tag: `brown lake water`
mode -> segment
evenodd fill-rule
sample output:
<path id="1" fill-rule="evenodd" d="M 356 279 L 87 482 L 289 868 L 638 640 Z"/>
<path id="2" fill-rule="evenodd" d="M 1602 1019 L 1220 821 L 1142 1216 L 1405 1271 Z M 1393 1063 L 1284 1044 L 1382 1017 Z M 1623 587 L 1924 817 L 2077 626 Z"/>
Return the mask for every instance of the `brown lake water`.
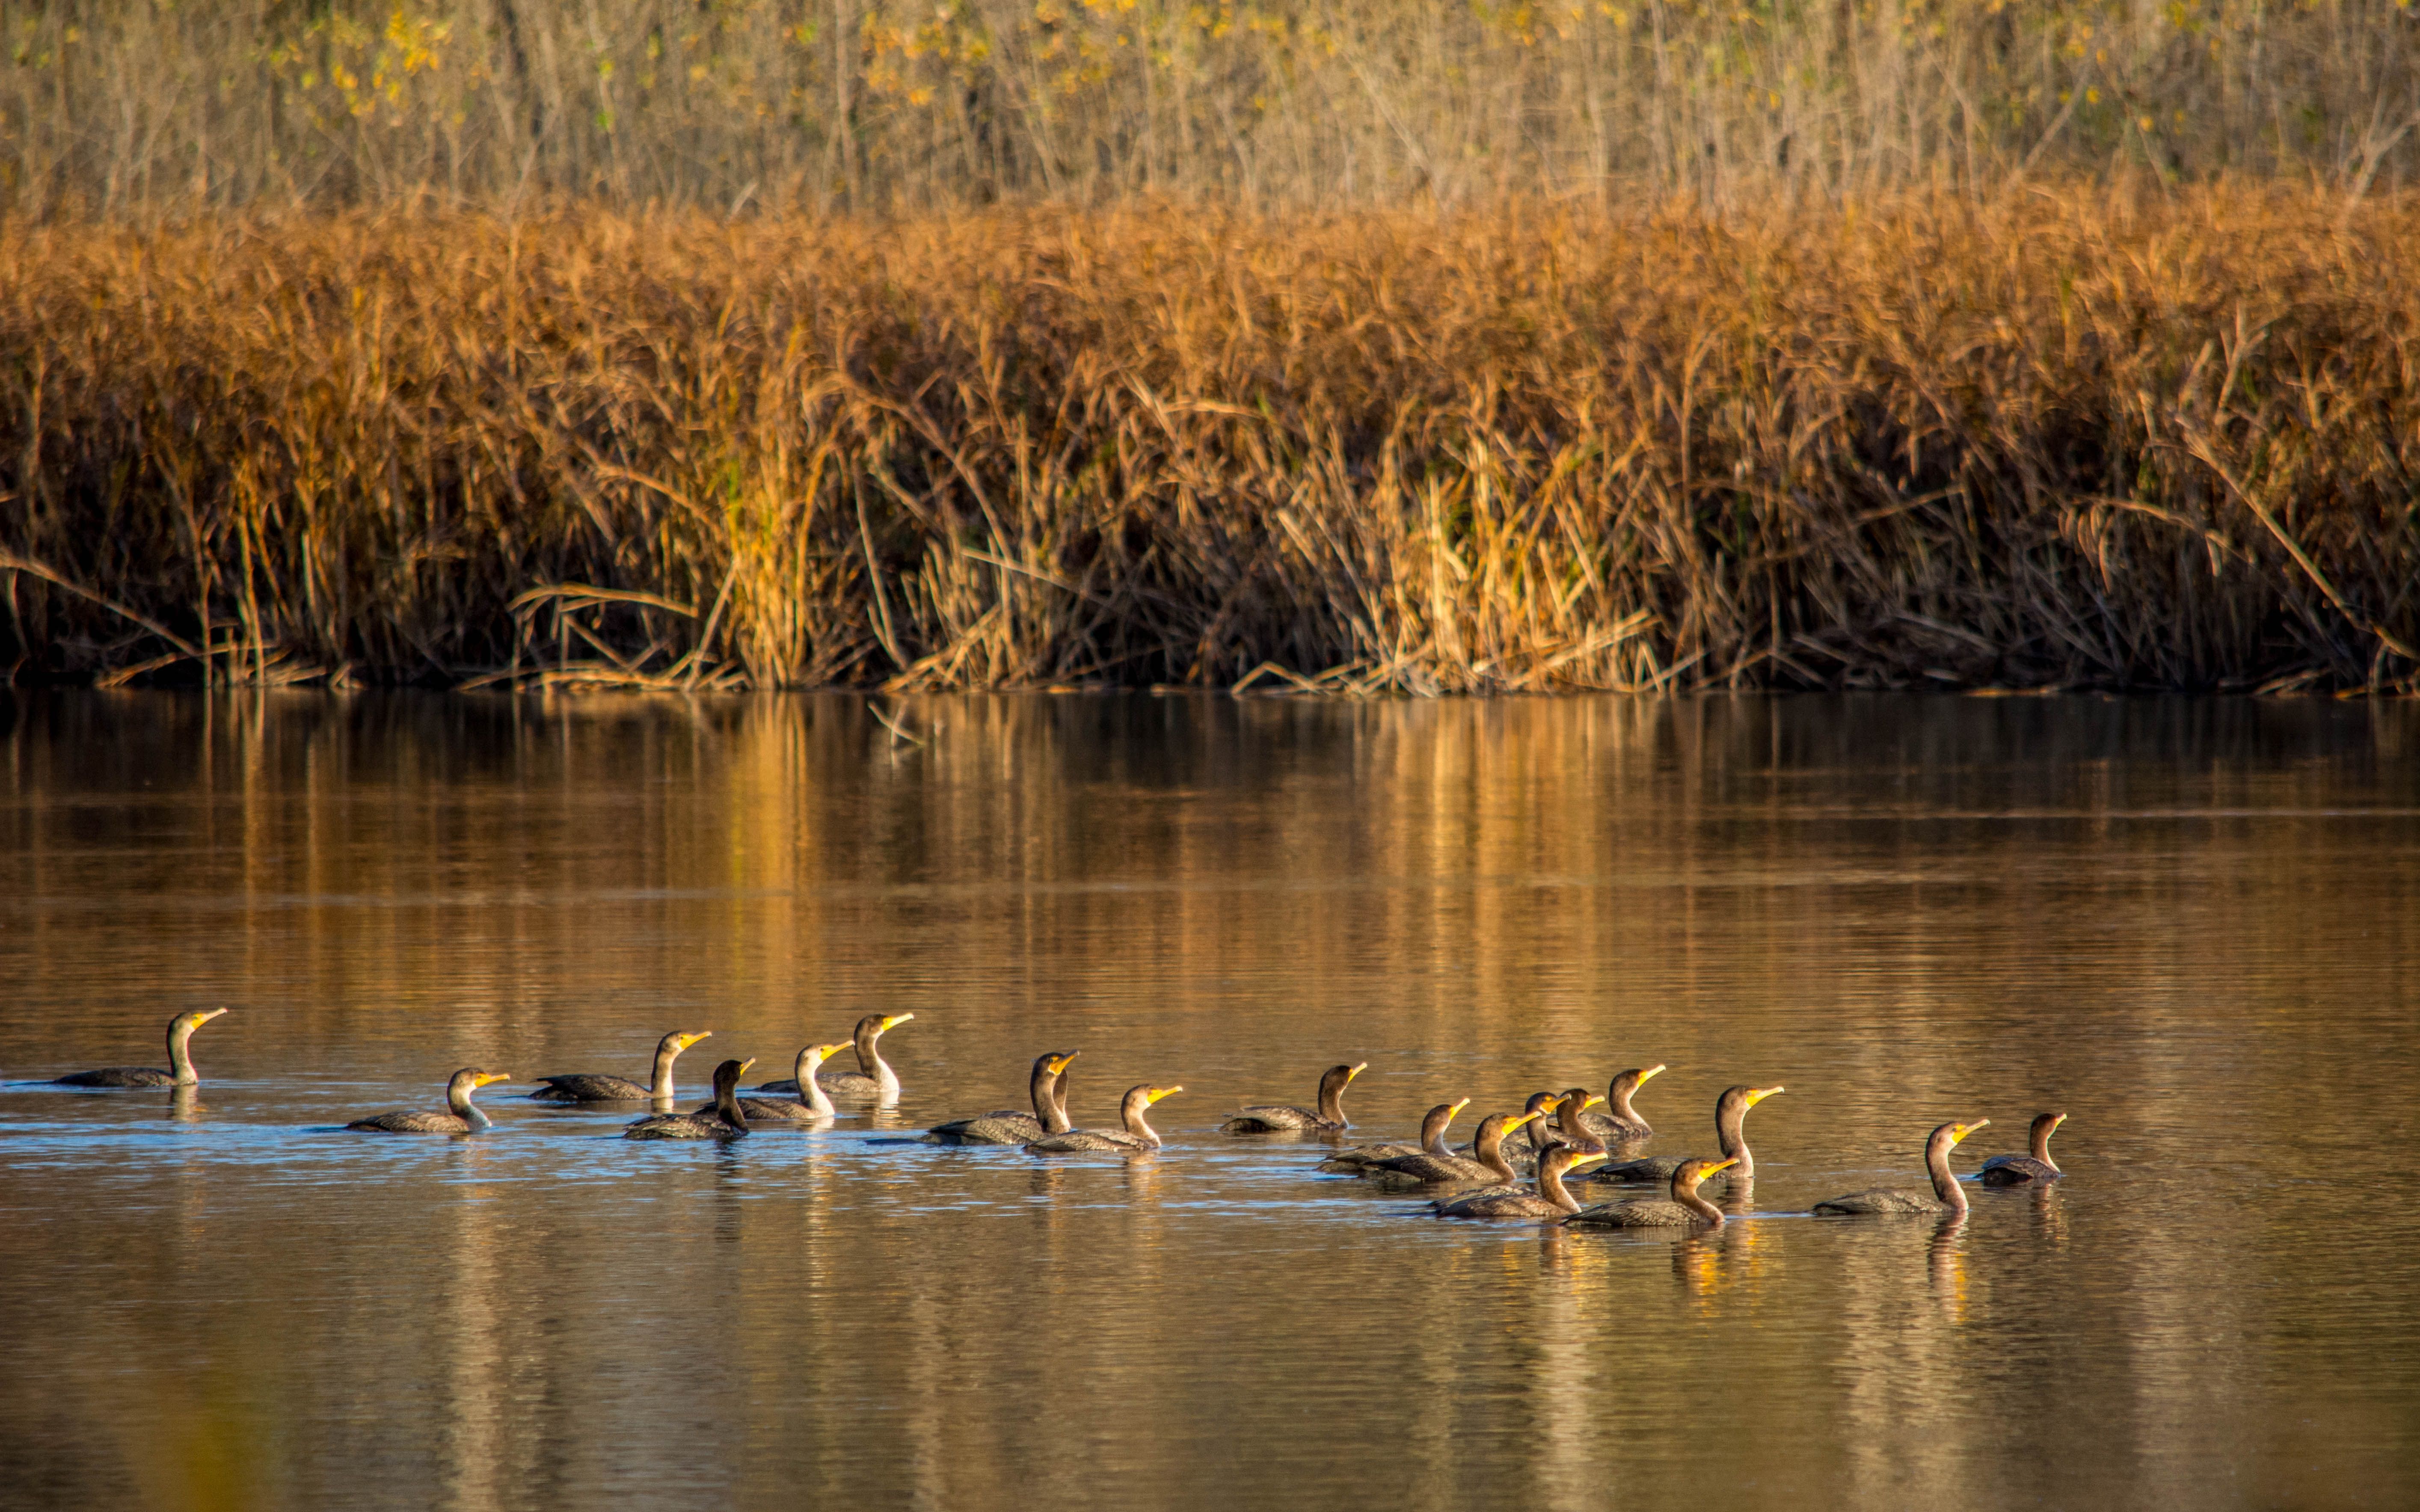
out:
<path id="1" fill-rule="evenodd" d="M 887 706 L 923 744 L 899 743 L 853 698 L 673 702 L 80 693 L 0 702 L 0 1505 L 227 1506 L 1579 1507 L 2394 1507 L 2420 1504 L 2420 1185 L 2409 1143 L 2420 1061 L 2420 706 L 2336 702 L 1854 697 L 1330 704 L 1138 696 L 917 700 Z M 1730 1082 L 1786 1085 L 1753 1114 L 1753 1214 L 1702 1238 L 1446 1223 L 1314 1166 L 1321 1146 L 1215 1132 L 1241 1102 L 1304 1102 L 1332 1061 L 1370 1062 L 1347 1099 L 1357 1136 L 1404 1137 L 1428 1104 L 1468 1095 L 1477 1114 L 1645 1062 L 1671 1066 L 1638 1099 L 1663 1154 L 1708 1149 L 1711 1100 Z M 620 1141 L 633 1108 L 552 1110 L 519 1095 L 537 1074 L 643 1069 L 661 1031 L 713 1030 L 679 1065 L 685 1103 L 724 1055 L 757 1057 L 752 1083 L 873 1009 L 916 1014 L 882 1041 L 907 1088 L 898 1109 L 715 1146 Z M 1018 1104 L 1033 1055 L 1074 1048 L 1077 1119 L 1105 1124 L 1132 1082 L 1184 1083 L 1156 1112 L 1167 1149 L 1136 1162 L 889 1143 L 944 1118 Z M 1969 1221 L 1814 1219 L 1824 1196 L 1921 1179 L 1918 1146 L 1938 1121 L 1991 1118 L 1956 1163 L 2017 1149 L 2039 1108 L 2065 1108 L 2055 1187 L 1972 1191 Z M 347 1118 L 441 1102 L 444 1075 L 473 1062 L 517 1074 L 482 1096 L 498 1127 L 469 1140 L 345 1134 Z M 156 1064 L 171 1012 L 230 1005 L 196 1040 L 197 1097 L 29 1086 L 91 1065 Z"/>

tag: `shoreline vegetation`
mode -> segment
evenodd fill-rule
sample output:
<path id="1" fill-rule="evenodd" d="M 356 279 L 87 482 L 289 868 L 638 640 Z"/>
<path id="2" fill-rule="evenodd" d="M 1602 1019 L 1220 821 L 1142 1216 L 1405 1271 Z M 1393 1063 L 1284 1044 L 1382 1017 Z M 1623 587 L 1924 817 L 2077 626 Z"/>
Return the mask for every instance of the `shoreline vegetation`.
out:
<path id="1" fill-rule="evenodd" d="M 225 0 L 210 6 L 46 0 L 0 18 L 0 208 L 23 219 L 119 218 L 277 208 L 508 209 L 567 202 L 818 216 L 949 211 L 1013 202 L 1111 206 L 1143 194 L 1271 209 L 1485 206 L 1503 199 L 1687 201 L 1726 215 L 1942 191 L 1986 198 L 2039 178 L 2173 187 L 2233 178 L 2322 186 L 2352 198 L 2412 188 L 2420 151 L 2420 16 L 2413 0 L 2164 0 L 2157 6 L 2102 0 Z"/>
<path id="2" fill-rule="evenodd" d="M 1507 195 L 1457 206 L 1264 212 L 1198 199 L 859 216 L 568 205 L 542 213 L 330 208 L 7 224 L 0 237 L 0 657 L 19 681 L 765 688 L 844 685 L 905 690 L 1176 685 L 1353 695 L 1762 687 L 2412 691 L 2420 665 L 2420 198 L 2361 187 L 2026 181 L 1995 194 L 1915 191 L 1726 214 L 1692 198 L 1655 211 Z"/>

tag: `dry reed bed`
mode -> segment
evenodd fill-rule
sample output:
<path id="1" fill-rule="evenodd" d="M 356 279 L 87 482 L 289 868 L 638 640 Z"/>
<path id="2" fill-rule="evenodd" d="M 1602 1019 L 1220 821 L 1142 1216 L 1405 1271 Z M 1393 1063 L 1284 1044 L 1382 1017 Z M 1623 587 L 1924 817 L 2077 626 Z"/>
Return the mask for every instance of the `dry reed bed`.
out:
<path id="1" fill-rule="evenodd" d="M 845 683 L 926 688 L 1175 682 L 1370 693 L 1713 686 L 2411 687 L 2420 636 L 2418 204 L 2222 190 L 2140 206 L 2085 191 L 2000 205 L 1914 201 L 1731 226 L 1499 206 L 1483 214 L 1278 221 L 1188 206 L 855 223 L 573 214 L 540 222 L 373 216 L 0 231 L 0 579 L 24 676 L 486 681 L 751 687 Z"/>

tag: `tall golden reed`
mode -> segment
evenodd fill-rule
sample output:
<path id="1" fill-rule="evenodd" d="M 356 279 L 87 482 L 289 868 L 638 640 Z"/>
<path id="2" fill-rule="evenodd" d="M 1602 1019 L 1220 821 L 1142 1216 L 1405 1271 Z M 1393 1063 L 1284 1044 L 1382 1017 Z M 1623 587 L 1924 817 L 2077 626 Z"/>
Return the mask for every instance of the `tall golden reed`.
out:
<path id="1" fill-rule="evenodd" d="M 690 687 L 832 684 L 962 687 L 1167 682 L 1373 692 L 1776 686 L 2410 687 L 2420 657 L 2420 203 L 2224 187 L 2131 203 L 2100 190 L 1887 201 L 1721 224 L 1689 213 L 1643 222 L 1510 200 L 1457 215 L 1375 212 L 1282 221 L 1192 204 L 837 222 L 587 211 L 535 221 L 366 214 L 0 230 L 0 584 L 24 675 L 554 681 Z"/>

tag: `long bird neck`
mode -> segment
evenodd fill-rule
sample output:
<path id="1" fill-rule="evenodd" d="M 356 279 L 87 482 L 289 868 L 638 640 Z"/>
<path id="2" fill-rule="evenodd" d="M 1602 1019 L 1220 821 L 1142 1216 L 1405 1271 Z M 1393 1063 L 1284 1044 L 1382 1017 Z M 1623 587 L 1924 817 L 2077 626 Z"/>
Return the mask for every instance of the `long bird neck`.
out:
<path id="1" fill-rule="evenodd" d="M 795 1062 L 795 1078 L 802 1099 L 812 1111 L 822 1117 L 835 1117 L 836 1110 L 816 1076 L 824 1057 L 811 1048 L 801 1052 Z"/>
<path id="2" fill-rule="evenodd" d="M 1929 1141 L 1926 1152 L 1926 1163 L 1935 1195 L 1947 1207 L 1962 1213 L 1968 1209 L 1967 1199 L 1949 1165 L 1950 1141 L 1945 1137 Z"/>
<path id="3" fill-rule="evenodd" d="M 1147 1120 L 1148 1100 L 1140 1097 L 1128 1098 L 1122 1108 L 1123 1123 L 1127 1134 L 1148 1145 L 1157 1147 L 1162 1141 Z"/>
<path id="4" fill-rule="evenodd" d="M 1606 1100 L 1609 1111 L 1616 1119 L 1623 1123 L 1636 1124 L 1642 1122 L 1630 1103 L 1634 1087 L 1626 1081 L 1618 1079 L 1609 1087 Z"/>
<path id="5" fill-rule="evenodd" d="M 449 1084 L 447 1097 L 450 1111 L 474 1130 L 483 1130 L 492 1127 L 492 1121 L 473 1101 L 473 1087 L 467 1083 Z"/>
<path id="6" fill-rule="evenodd" d="M 1699 1191 L 1700 1178 L 1683 1180 L 1677 1172 L 1670 1185 L 1670 1197 L 1677 1203 L 1718 1226 L 1725 1221 L 1723 1212 L 1703 1197 Z"/>
<path id="7" fill-rule="evenodd" d="M 2056 1127 L 2055 1123 L 2040 1126 L 2034 1130 L 2031 1138 L 2031 1154 L 2033 1159 L 2055 1171 L 2060 1170 L 2050 1155 L 2049 1147 L 2050 1139 Z"/>
<path id="8" fill-rule="evenodd" d="M 1557 1126 L 1563 1135 L 1563 1141 L 1580 1149 L 1594 1142 L 1594 1137 L 1582 1122 L 1582 1098 L 1573 1098 L 1560 1104 L 1557 1118 Z"/>
<path id="9" fill-rule="evenodd" d="M 1500 1124 L 1482 1126 L 1473 1144 L 1473 1157 L 1508 1183 L 1517 1180 L 1517 1175 L 1503 1153 L 1502 1145 L 1506 1133 Z"/>
<path id="10" fill-rule="evenodd" d="M 1569 1194 L 1563 1183 L 1561 1170 L 1553 1161 L 1542 1159 L 1537 1173 L 1537 1182 L 1541 1196 L 1565 1212 L 1577 1212 L 1581 1206 Z"/>
<path id="11" fill-rule="evenodd" d="M 1317 1101 L 1317 1112 L 1322 1121 L 1338 1126 L 1348 1125 L 1342 1105 L 1342 1081 L 1331 1083 L 1323 1082 Z"/>
<path id="12" fill-rule="evenodd" d="M 1738 1181 L 1752 1179 L 1754 1167 L 1752 1152 L 1745 1137 L 1744 1123 L 1746 1106 L 1744 1102 L 1719 1107 L 1717 1114 L 1718 1140 L 1721 1153 L 1736 1163 L 1730 1169 L 1731 1180 Z"/>
<path id="13" fill-rule="evenodd" d="M 736 1077 L 727 1082 L 719 1082 L 716 1088 L 716 1104 L 718 1114 L 724 1121 L 742 1133 L 746 1132 L 748 1124 L 744 1111 L 738 1103 Z"/>
<path id="14" fill-rule="evenodd" d="M 871 1035 L 858 1041 L 857 1052 L 861 1071 L 876 1082 L 881 1099 L 887 1103 L 896 1100 L 901 1090 L 901 1084 L 894 1071 L 881 1057 Z"/>
<path id="15" fill-rule="evenodd" d="M 1059 1134 L 1070 1132 L 1072 1125 L 1065 1111 L 1063 1072 L 1054 1073 L 1044 1064 L 1036 1064 L 1030 1087 L 1030 1095 L 1036 1118 L 1047 1134 Z"/>
<path id="16" fill-rule="evenodd" d="M 869 1026 L 861 1026 L 853 1036 L 854 1050 L 860 1070 L 865 1075 L 878 1079 L 882 1063 L 877 1050 L 878 1030 Z"/>
<path id="17" fill-rule="evenodd" d="M 1544 1112 L 1543 1099 L 1533 1098 L 1525 1109 L 1528 1114 L 1537 1115 L 1523 1126 L 1520 1132 L 1521 1138 L 1534 1150 L 1543 1149 L 1544 1143 L 1544 1134 L 1551 1126 Z"/>
<path id="18" fill-rule="evenodd" d="M 1447 1141 L 1448 1121 L 1444 1119 L 1435 1119 L 1428 1122 L 1423 1130 L 1422 1149 L 1425 1152 L 1442 1158 L 1450 1156 L 1452 1152 Z"/>
<path id="19" fill-rule="evenodd" d="M 675 1061 L 680 1052 L 671 1044 L 659 1044 L 653 1060 L 650 1087 L 651 1100 L 669 1100 L 675 1095 L 674 1068 Z"/>
<path id="20" fill-rule="evenodd" d="M 197 1084 L 198 1078 L 191 1055 L 189 1041 L 198 1025 L 181 1020 L 170 1026 L 166 1038 L 166 1046 L 174 1081 L 178 1086 Z"/>

